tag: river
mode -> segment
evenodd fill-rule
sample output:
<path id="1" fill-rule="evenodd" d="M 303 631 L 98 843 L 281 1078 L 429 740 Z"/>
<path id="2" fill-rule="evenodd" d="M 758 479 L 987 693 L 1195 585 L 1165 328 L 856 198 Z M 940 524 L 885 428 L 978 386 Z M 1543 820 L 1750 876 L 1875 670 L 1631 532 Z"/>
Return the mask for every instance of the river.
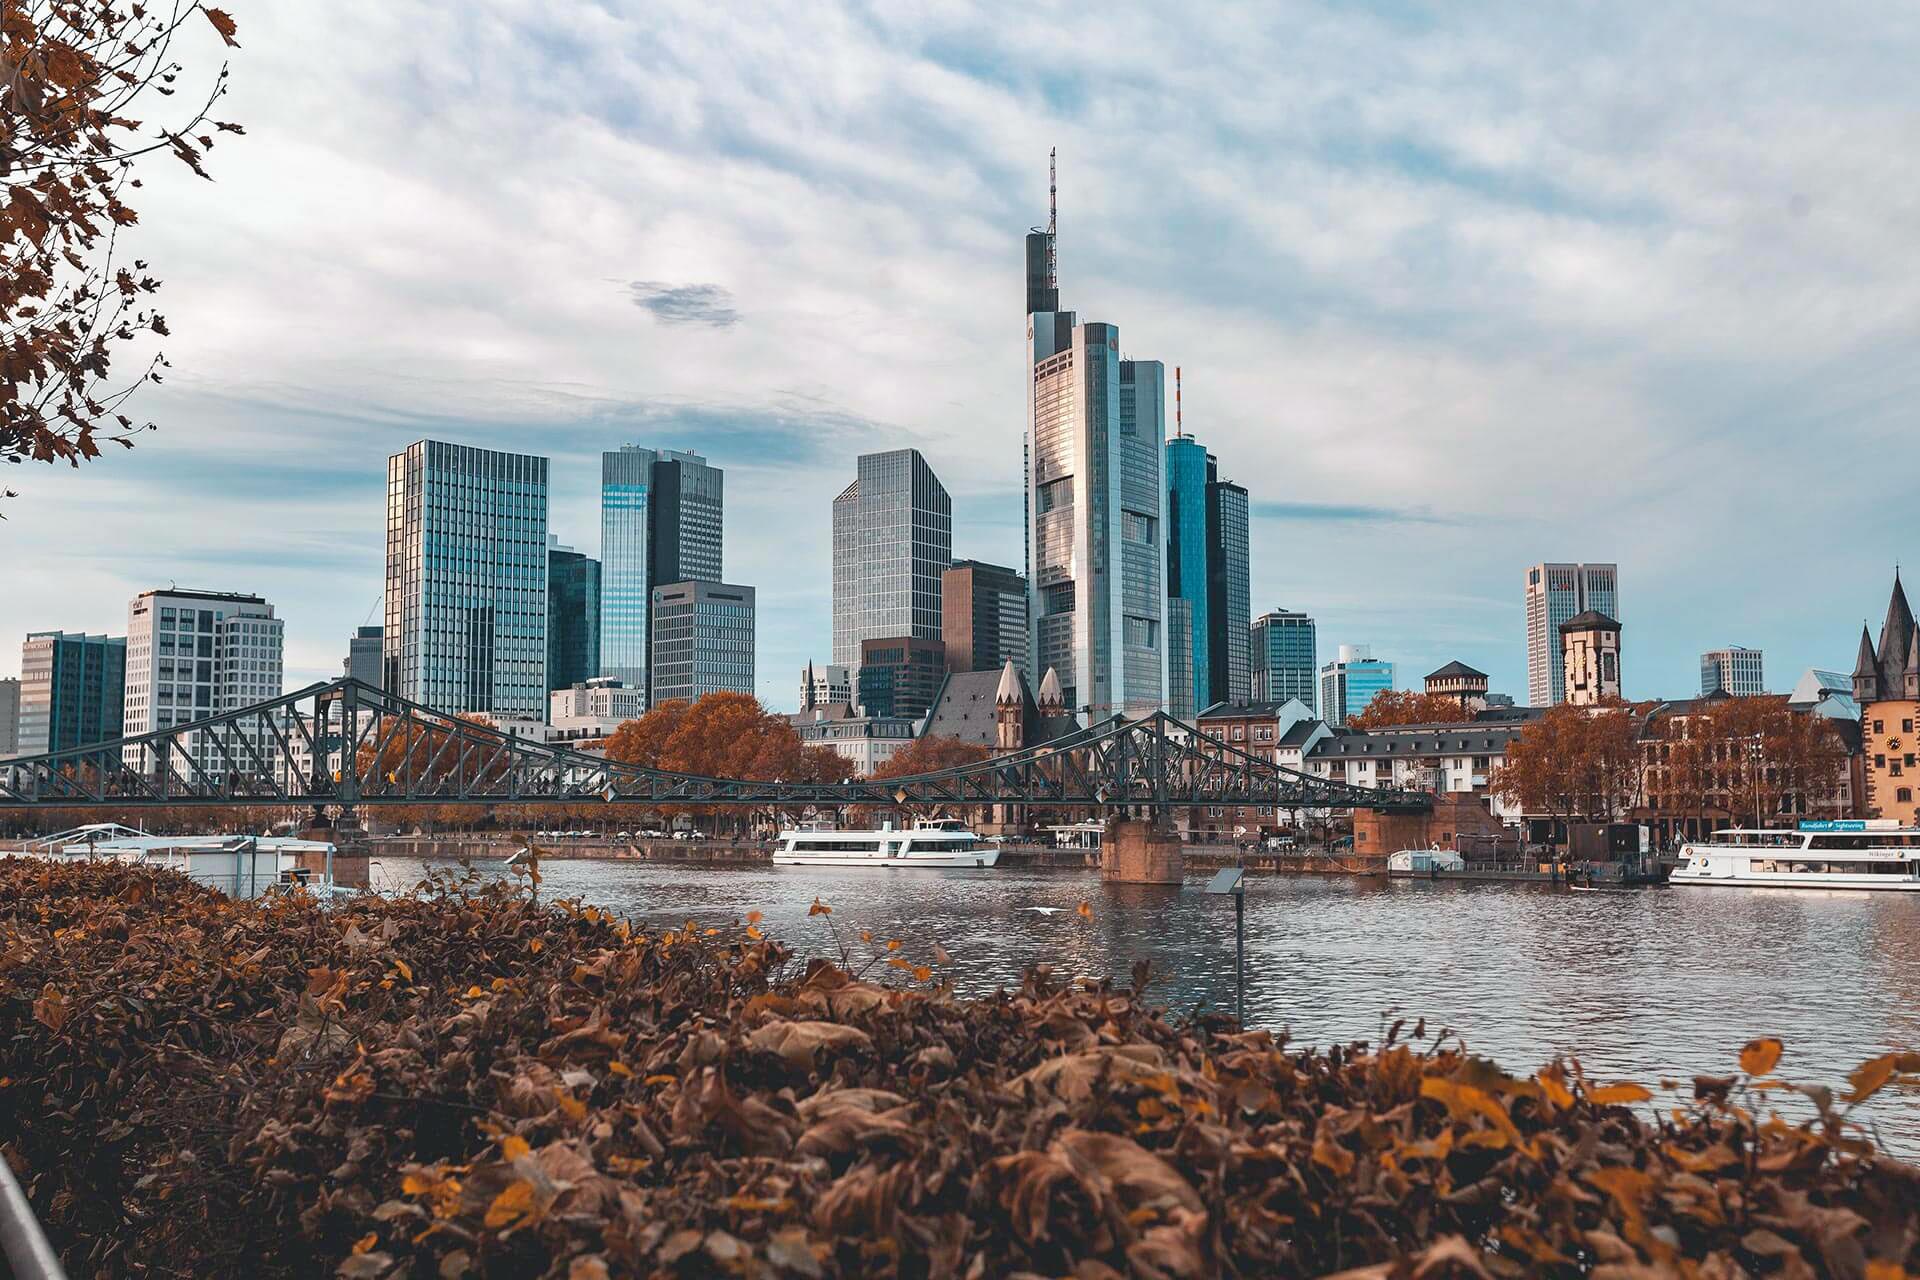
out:
<path id="1" fill-rule="evenodd" d="M 1247 1020 L 1311 1045 L 1378 1038 L 1400 1015 L 1453 1029 L 1473 1049 L 1518 1072 L 1559 1055 L 1578 1056 L 1592 1076 L 1643 1082 L 1733 1072 L 1742 1043 L 1769 1034 L 1786 1042 L 1779 1074 L 1797 1083 L 1841 1085 L 1852 1066 L 1889 1049 L 1920 1049 L 1920 894 L 1687 888 L 1580 894 L 1552 886 L 1270 876 L 1247 879 Z M 947 973 L 961 995 L 981 995 L 1017 982 L 1025 965 L 1050 962 L 1061 975 L 1115 976 L 1123 985 L 1136 960 L 1151 962 L 1150 995 L 1176 1013 L 1234 1007 L 1234 913 L 1232 899 L 1207 895 L 1203 875 L 1175 887 L 1104 884 L 1094 872 L 996 870 L 991 872 L 789 868 L 706 869 L 604 861 L 548 861 L 542 893 L 583 899 L 653 927 L 686 921 L 720 925 L 760 910 L 763 928 L 802 957 L 835 954 L 826 918 L 807 914 L 816 896 L 833 907 L 831 922 L 861 957 L 860 930 L 903 941 L 902 956 L 925 964 L 936 942 L 952 957 Z M 1862 1110 L 1888 1147 L 1920 1157 L 1920 1097 L 1889 1089 Z M 379 868 L 388 881 L 410 886 L 428 864 L 390 857 Z"/>

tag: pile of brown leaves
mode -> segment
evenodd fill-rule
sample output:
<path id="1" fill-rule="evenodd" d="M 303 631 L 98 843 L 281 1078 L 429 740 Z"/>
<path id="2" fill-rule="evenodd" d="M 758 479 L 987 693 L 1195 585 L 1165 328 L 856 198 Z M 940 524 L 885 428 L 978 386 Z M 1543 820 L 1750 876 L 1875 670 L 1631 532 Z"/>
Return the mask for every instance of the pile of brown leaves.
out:
<path id="1" fill-rule="evenodd" d="M 325 908 L 303 899 L 235 904 L 163 872 L 0 860 L 0 1139 L 75 1274 L 605 1277 L 610 1275 L 883 1276 L 1663 1275 L 1901 1277 L 1920 1264 L 1920 1171 L 1880 1153 L 1845 1120 L 1850 1107 L 1890 1082 L 1909 1087 L 1920 1054 L 1864 1063 L 1843 1097 L 1813 1088 L 1803 1124 L 1768 1116 L 1778 1041 L 1755 1041 L 1728 1078 L 1700 1078 L 1657 1109 L 1641 1086 L 1595 1083 L 1569 1063 L 1521 1079 L 1420 1035 L 1314 1052 L 1216 1021 L 1172 1025 L 1129 990 L 1028 975 L 1020 990 L 977 1002 L 954 999 L 894 950 L 874 983 L 823 961 L 800 968 L 755 927 L 645 935 L 589 906 L 544 904 L 500 883 L 444 882 L 413 896 Z"/>

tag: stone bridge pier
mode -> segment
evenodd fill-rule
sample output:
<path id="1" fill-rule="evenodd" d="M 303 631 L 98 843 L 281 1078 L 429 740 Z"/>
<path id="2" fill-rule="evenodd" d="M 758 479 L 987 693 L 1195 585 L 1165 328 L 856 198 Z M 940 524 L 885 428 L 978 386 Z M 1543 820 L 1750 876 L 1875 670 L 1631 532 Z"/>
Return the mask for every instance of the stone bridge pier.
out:
<path id="1" fill-rule="evenodd" d="M 1103 880 L 1122 883 L 1180 884 L 1184 873 L 1184 854 L 1177 834 L 1163 814 L 1149 819 L 1111 818 L 1107 820 L 1101 846 L 1101 874 Z"/>

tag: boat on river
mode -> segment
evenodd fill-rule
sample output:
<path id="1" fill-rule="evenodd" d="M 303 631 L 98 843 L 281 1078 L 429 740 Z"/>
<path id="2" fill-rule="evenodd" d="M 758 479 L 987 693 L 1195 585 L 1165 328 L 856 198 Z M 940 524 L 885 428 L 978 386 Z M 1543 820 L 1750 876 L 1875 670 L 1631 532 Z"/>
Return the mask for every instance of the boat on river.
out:
<path id="1" fill-rule="evenodd" d="M 1805 821 L 1799 829 L 1729 829 L 1684 846 L 1668 881 L 1673 886 L 1807 888 L 1920 892 L 1920 828 L 1902 827 L 1890 820 Z"/>
<path id="2" fill-rule="evenodd" d="M 805 866 L 870 866 L 894 869 L 947 868 L 981 869 L 994 867 L 1001 853 L 998 844 L 977 835 L 955 818 L 918 821 L 912 829 L 844 830 L 806 825 L 781 832 L 772 859 L 774 865 Z"/>

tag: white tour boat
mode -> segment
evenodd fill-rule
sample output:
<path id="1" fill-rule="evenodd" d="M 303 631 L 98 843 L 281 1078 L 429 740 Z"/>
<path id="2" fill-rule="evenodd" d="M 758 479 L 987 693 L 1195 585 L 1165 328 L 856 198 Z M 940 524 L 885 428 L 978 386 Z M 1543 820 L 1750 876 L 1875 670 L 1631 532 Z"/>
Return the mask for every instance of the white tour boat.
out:
<path id="1" fill-rule="evenodd" d="M 910 830 L 883 829 L 860 831 L 803 826 L 782 832 L 772 860 L 775 865 L 810 866 L 881 866 L 898 869 L 921 868 L 989 868 L 996 864 L 1000 851 L 998 845 L 973 833 L 960 820 L 921 820 Z"/>
<path id="2" fill-rule="evenodd" d="M 1895 821 L 1877 820 L 1804 821 L 1798 829 L 1731 829 L 1682 847 L 1679 864 L 1670 874 L 1669 883 L 1675 885 L 1920 891 L 1920 829 L 1900 827 Z"/>

